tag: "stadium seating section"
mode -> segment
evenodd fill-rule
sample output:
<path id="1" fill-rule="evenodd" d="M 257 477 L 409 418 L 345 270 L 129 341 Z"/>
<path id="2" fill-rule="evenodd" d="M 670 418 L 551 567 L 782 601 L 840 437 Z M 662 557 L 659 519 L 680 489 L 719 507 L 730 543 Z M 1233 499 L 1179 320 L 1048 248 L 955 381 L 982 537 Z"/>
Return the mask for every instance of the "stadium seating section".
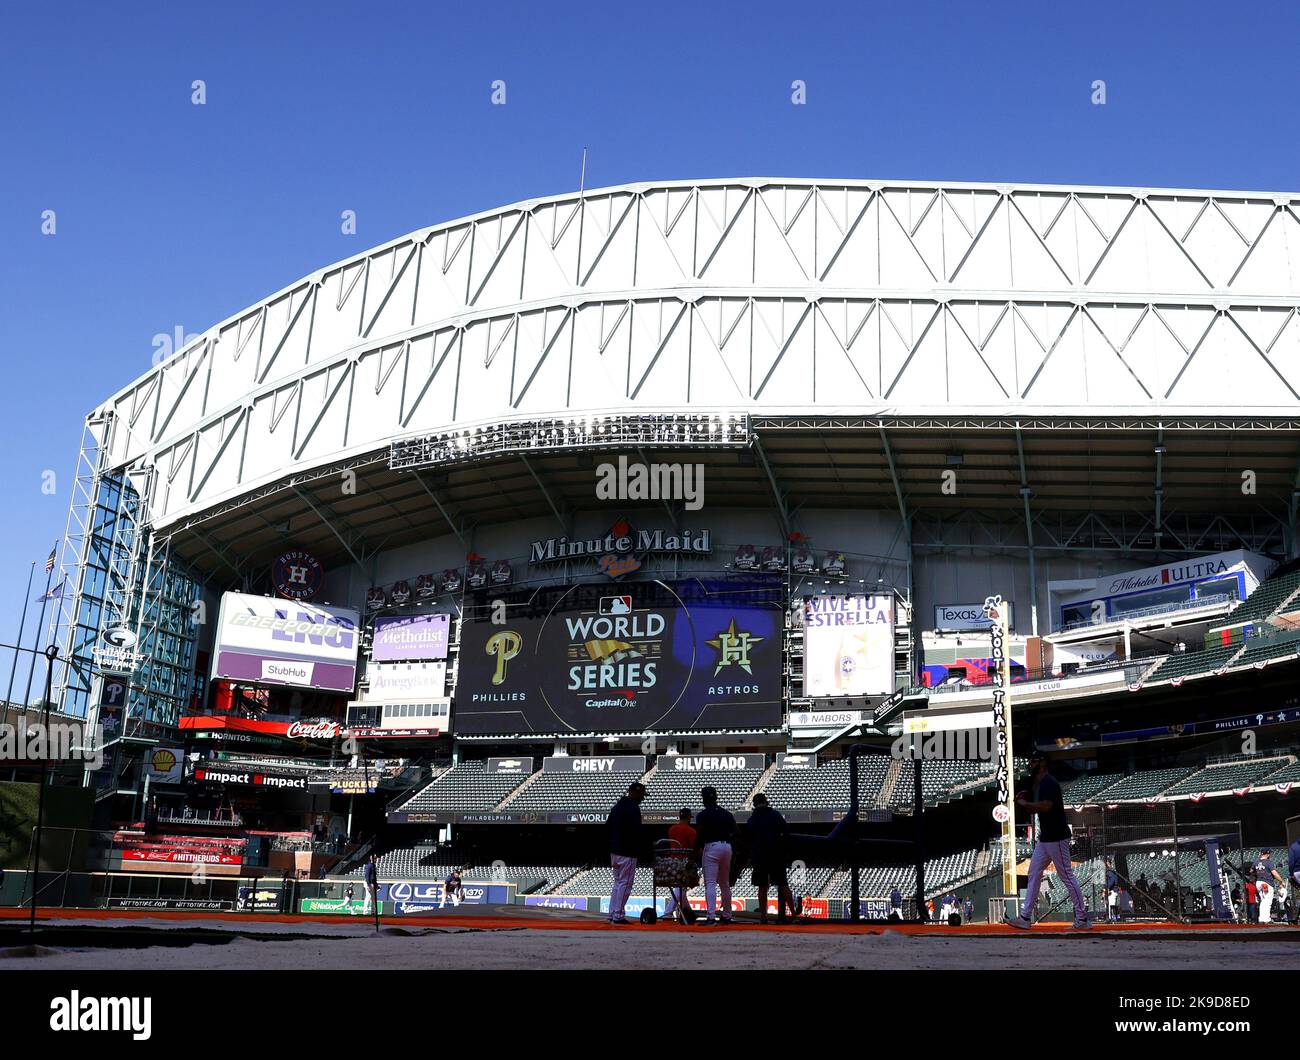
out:
<path id="1" fill-rule="evenodd" d="M 1289 565 L 1280 569 L 1258 586 L 1249 598 L 1227 616 L 1227 621 L 1235 625 L 1248 622 L 1260 622 L 1278 611 L 1300 588 L 1300 566 L 1289 570 Z"/>
<path id="2" fill-rule="evenodd" d="M 1249 786 L 1284 764 L 1283 759 L 1269 758 L 1213 764 L 1195 773 L 1161 793 L 1166 796 L 1228 791 Z"/>
<path id="3" fill-rule="evenodd" d="M 1169 655 L 1144 679 L 1146 683 L 1184 678 L 1194 675 L 1207 675 L 1224 666 L 1242 649 L 1240 644 L 1197 650 L 1190 649 L 1186 652 Z"/>
<path id="4" fill-rule="evenodd" d="M 817 769 L 805 770 L 791 769 L 774 771 L 763 789 L 771 804 L 779 810 L 847 810 L 849 803 L 849 763 L 847 759 L 819 763 Z M 879 798 L 891 761 L 883 757 L 870 756 L 859 759 L 860 800 L 863 806 L 879 805 Z"/>
<path id="5" fill-rule="evenodd" d="M 607 812 L 617 799 L 625 794 L 629 785 L 643 774 L 629 772 L 591 773 L 543 772 L 534 775 L 535 779 L 507 804 L 510 811 L 562 811 Z"/>
<path id="6" fill-rule="evenodd" d="M 1193 770 L 1187 767 L 1139 771 L 1126 776 L 1110 787 L 1096 794 L 1095 800 L 1101 802 L 1112 802 L 1124 800 L 1138 800 L 1154 798 L 1189 775 Z"/>
<path id="7" fill-rule="evenodd" d="M 763 774 L 763 769 L 732 771 L 680 771 L 657 768 L 647 778 L 647 795 L 642 804 L 643 811 L 670 811 L 688 807 L 696 810 L 700 805 L 700 791 L 705 786 L 712 786 L 717 790 L 720 804 L 725 807 L 738 808 L 747 806 L 749 797 Z"/>
<path id="8" fill-rule="evenodd" d="M 1126 774 L 1108 773 L 1092 773 L 1080 775 L 1062 786 L 1064 804 L 1071 806 L 1087 804 L 1094 796 L 1121 780 Z"/>
<path id="9" fill-rule="evenodd" d="M 399 808 L 406 812 L 467 811 L 489 812 L 500 803 L 527 778 L 514 774 L 502 773 L 488 774 L 485 763 L 479 761 L 460 762 L 419 791 Z"/>

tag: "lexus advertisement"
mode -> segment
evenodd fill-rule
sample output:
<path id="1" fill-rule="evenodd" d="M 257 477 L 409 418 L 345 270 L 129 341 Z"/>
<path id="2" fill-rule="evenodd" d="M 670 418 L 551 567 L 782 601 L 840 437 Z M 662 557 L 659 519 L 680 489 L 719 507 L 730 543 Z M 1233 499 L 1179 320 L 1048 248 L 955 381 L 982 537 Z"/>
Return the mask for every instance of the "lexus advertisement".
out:
<path id="1" fill-rule="evenodd" d="M 462 734 L 598 733 L 776 728 L 781 724 L 783 615 L 778 585 L 768 581 L 712 582 L 696 580 L 613 586 L 587 585 L 555 588 L 508 602 L 503 622 L 485 608 L 481 618 L 468 613 L 463 625 L 456 702 L 456 728 Z"/>

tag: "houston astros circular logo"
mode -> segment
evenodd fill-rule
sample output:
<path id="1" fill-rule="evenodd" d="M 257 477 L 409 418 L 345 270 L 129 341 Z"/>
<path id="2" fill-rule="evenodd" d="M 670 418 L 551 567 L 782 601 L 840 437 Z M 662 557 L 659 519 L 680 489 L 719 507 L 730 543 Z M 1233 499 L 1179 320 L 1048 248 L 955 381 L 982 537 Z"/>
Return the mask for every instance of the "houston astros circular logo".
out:
<path id="1" fill-rule="evenodd" d="M 302 550 L 290 550 L 275 559 L 272 566 L 273 582 L 276 594 L 285 598 L 299 600 L 309 600 L 316 596 L 323 584 L 324 571 L 319 561 L 314 555 Z"/>

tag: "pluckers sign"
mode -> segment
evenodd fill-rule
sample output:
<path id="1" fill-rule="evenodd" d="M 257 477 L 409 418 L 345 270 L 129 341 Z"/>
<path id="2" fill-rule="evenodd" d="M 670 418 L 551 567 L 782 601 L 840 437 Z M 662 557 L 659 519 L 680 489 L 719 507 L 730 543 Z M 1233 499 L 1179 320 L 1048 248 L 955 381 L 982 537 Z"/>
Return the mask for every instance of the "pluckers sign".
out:
<path id="1" fill-rule="evenodd" d="M 649 582 L 626 587 L 631 591 L 612 596 L 591 585 L 552 589 L 528 598 L 527 615 L 494 624 L 489 613 L 462 622 L 455 725 L 459 734 L 674 731 L 775 728 L 781 723 L 783 619 L 780 588 L 773 582 L 705 582 L 693 579 L 679 582 Z"/>
<path id="2" fill-rule="evenodd" d="M 222 598 L 211 676 L 213 680 L 224 679 L 252 684 L 298 686 L 350 693 L 355 686 L 360 615 L 356 610 L 280 600 L 226 591 Z"/>

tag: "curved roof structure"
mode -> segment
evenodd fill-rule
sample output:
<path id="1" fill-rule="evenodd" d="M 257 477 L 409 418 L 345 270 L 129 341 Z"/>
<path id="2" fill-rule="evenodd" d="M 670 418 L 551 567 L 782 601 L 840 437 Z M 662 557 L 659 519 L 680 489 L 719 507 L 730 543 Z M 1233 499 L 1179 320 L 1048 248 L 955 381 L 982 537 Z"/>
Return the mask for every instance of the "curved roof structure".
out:
<path id="1" fill-rule="evenodd" d="M 854 417 L 922 426 L 1147 425 L 1155 432 L 1187 423 L 1300 427 L 1300 194 L 1044 186 L 740 179 L 622 186 L 524 202 L 421 230 L 319 271 L 221 323 L 112 397 L 90 417 L 107 467 L 153 469 L 148 503 L 154 525 L 165 529 L 293 477 L 309 478 L 385 452 L 393 439 L 463 426 L 567 413 L 735 410 L 794 424 L 812 417 Z"/>

